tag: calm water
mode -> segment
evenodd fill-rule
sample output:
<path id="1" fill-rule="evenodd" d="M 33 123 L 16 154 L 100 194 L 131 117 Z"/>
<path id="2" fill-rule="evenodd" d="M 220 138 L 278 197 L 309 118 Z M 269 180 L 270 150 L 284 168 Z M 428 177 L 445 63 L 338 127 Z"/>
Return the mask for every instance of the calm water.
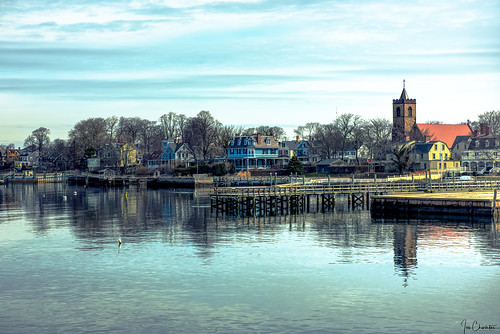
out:
<path id="1" fill-rule="evenodd" d="M 0 186 L 0 333 L 379 333 L 464 333 L 464 324 L 497 325 L 495 330 L 479 332 L 500 333 L 500 255 L 497 225 L 483 222 L 436 220 L 372 220 L 368 211 L 346 211 L 340 206 L 335 213 L 264 218 L 216 218 L 210 214 L 209 198 L 186 191 L 83 188 L 49 184 Z"/>

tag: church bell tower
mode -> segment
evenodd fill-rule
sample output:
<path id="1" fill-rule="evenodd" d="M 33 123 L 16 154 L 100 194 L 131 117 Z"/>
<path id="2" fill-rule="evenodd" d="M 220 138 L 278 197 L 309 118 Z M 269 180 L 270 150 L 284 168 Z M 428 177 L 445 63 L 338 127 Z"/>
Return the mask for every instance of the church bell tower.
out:
<path id="1" fill-rule="evenodd" d="M 405 80 L 403 80 L 403 89 L 400 98 L 393 100 L 393 118 L 392 141 L 395 142 L 400 142 L 405 141 L 410 139 L 410 133 L 416 122 L 416 99 L 409 99 L 408 95 L 405 88 Z"/>

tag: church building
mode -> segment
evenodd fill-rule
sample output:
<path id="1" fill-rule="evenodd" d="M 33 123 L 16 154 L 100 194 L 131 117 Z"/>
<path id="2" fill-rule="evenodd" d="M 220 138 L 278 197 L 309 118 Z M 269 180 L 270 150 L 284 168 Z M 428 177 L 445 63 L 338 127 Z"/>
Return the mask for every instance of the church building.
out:
<path id="1" fill-rule="evenodd" d="M 417 113 L 416 106 L 416 99 L 410 99 L 405 88 L 405 81 L 403 81 L 403 89 L 399 99 L 393 99 L 393 120 L 392 139 L 393 143 L 398 143 L 413 140 L 420 142 L 437 141 L 443 142 L 451 149 L 457 136 L 472 136 L 472 131 L 468 124 L 428 124 L 416 122 Z"/>

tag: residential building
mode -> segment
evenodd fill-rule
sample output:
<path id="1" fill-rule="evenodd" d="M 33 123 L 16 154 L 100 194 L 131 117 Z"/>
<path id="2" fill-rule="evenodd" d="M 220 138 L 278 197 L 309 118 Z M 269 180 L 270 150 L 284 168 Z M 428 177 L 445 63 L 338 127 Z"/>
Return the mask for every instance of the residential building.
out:
<path id="1" fill-rule="evenodd" d="M 150 169 L 157 169 L 161 166 L 161 162 L 162 152 L 160 151 L 156 151 L 148 155 L 147 160 L 147 167 Z"/>
<path id="2" fill-rule="evenodd" d="M 97 155 L 100 159 L 100 168 L 106 168 L 129 167 L 138 165 L 140 160 L 138 158 L 137 148 L 133 145 L 128 143 L 110 143 L 112 144 L 107 144 L 102 148 L 98 149 Z"/>
<path id="3" fill-rule="evenodd" d="M 297 149 L 301 141 L 299 137 L 297 137 L 296 140 L 290 141 L 283 141 L 279 142 L 278 157 L 280 158 L 279 163 L 280 161 L 280 167 L 285 169 L 288 165 L 288 161 L 294 156 L 292 155 L 297 155 Z"/>
<path id="4" fill-rule="evenodd" d="M 462 166 L 468 171 L 478 172 L 493 168 L 494 167 L 500 167 L 500 138 L 494 135 L 488 134 L 481 135 L 471 138 L 467 149 L 462 152 Z"/>
<path id="5" fill-rule="evenodd" d="M 278 153 L 279 147 L 279 143 L 271 136 L 262 135 L 259 133 L 255 135 L 245 136 L 237 136 L 232 139 L 229 146 L 227 148 L 227 161 L 233 164 L 237 170 L 241 170 L 259 168 L 263 169 L 275 167 L 280 165 L 280 160 Z"/>
<path id="6" fill-rule="evenodd" d="M 95 156 L 93 157 L 87 158 L 87 167 L 90 172 L 92 172 L 97 171 L 101 169 L 101 160 L 99 157 Z"/>
<path id="7" fill-rule="evenodd" d="M 298 159 L 304 164 L 306 164 L 317 163 L 320 159 L 319 155 L 317 153 L 315 142 L 312 140 L 304 140 L 299 142 L 299 144 L 296 151 Z"/>
<path id="8" fill-rule="evenodd" d="M 472 137 L 470 136 L 457 136 L 451 148 L 452 159 L 455 160 L 461 160 L 463 152 L 467 150 Z"/>
<path id="9" fill-rule="evenodd" d="M 451 152 L 445 142 L 441 141 L 430 141 L 428 142 L 414 142 L 410 146 L 410 155 L 411 169 L 415 171 L 423 171 L 428 170 L 434 173 L 447 172 L 460 172 L 460 160 L 451 160 L 452 158 Z"/>
<path id="10" fill-rule="evenodd" d="M 162 155 L 161 159 L 160 164 L 164 166 L 175 167 L 181 166 L 186 167 L 191 163 L 195 163 L 195 159 L 187 143 L 182 142 L 180 139 L 176 139 L 170 140 L 171 139 L 166 139 L 162 141 Z"/>
<path id="11" fill-rule="evenodd" d="M 17 157 L 17 161 L 14 162 L 14 167 L 18 170 L 26 169 L 30 169 L 36 166 L 38 166 L 39 160 L 40 155 L 38 151 L 26 151 L 22 153 Z"/>

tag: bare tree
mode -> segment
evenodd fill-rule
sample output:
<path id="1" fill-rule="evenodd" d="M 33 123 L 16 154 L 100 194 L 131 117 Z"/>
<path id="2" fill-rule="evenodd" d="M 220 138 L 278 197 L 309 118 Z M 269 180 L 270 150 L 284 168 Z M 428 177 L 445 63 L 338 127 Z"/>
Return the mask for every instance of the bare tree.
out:
<path id="1" fill-rule="evenodd" d="M 320 157 L 324 159 L 328 159 L 332 158 L 335 153 L 340 147 L 341 135 L 337 128 L 332 122 L 328 124 L 320 125 L 316 128 L 314 135 L 316 148 Z"/>
<path id="2" fill-rule="evenodd" d="M 218 130 L 218 134 L 216 143 L 216 147 L 220 148 L 221 153 L 224 154 L 226 153 L 226 150 L 232 138 L 244 132 L 244 128 L 242 126 L 226 125 L 221 125 Z"/>
<path id="3" fill-rule="evenodd" d="M 107 126 L 105 118 L 88 118 L 90 119 L 79 121 L 71 131 L 70 129 L 68 136 L 70 140 L 73 153 L 75 158 L 78 158 L 83 156 L 86 149 L 90 147 L 97 149 L 104 146 L 107 141 Z"/>
<path id="4" fill-rule="evenodd" d="M 25 139 L 24 145 L 27 146 L 33 146 L 37 149 L 40 154 L 43 154 L 45 148 L 49 145 L 50 141 L 50 130 L 44 127 L 40 127 L 32 132 L 32 134 Z"/>
<path id="5" fill-rule="evenodd" d="M 368 139 L 367 134 L 367 129 L 368 123 L 363 120 L 360 120 L 359 124 L 352 130 L 351 137 L 351 142 L 355 151 L 357 164 L 359 165 L 359 161 L 358 152 L 361 147 L 362 146 L 366 143 Z"/>
<path id="6" fill-rule="evenodd" d="M 137 117 L 132 117 L 128 118 L 120 117 L 118 125 L 118 131 L 117 135 L 122 138 L 127 142 L 133 144 L 137 144 L 139 135 L 143 130 L 144 127 L 148 121 Z"/>
<path id="7" fill-rule="evenodd" d="M 374 159 L 380 160 L 385 159 L 385 155 L 391 144 L 392 124 L 389 120 L 381 118 L 375 118 L 369 120 L 365 127 L 366 131 L 366 140 L 365 144 L 369 151 L 369 158 Z"/>
<path id="8" fill-rule="evenodd" d="M 486 123 L 489 127 L 491 131 L 491 134 L 496 135 L 500 135 L 500 111 L 496 110 L 498 111 L 491 111 L 483 113 L 478 116 L 478 122 L 481 123 Z"/>
<path id="9" fill-rule="evenodd" d="M 245 129 L 242 134 L 245 135 L 251 135 L 255 134 L 260 133 L 261 135 L 272 136 L 278 141 L 285 140 L 286 138 L 286 134 L 285 130 L 281 127 L 277 126 L 259 126 L 257 127 L 253 127 Z"/>
<path id="10" fill-rule="evenodd" d="M 307 139 L 308 138 L 313 136 L 316 131 L 316 130 L 320 125 L 320 123 L 316 122 L 310 122 L 300 126 L 298 128 L 294 130 L 295 135 L 301 138 Z"/>
<path id="11" fill-rule="evenodd" d="M 342 159 L 344 159 L 345 154 L 345 150 L 355 128 L 359 126 L 362 120 L 359 115 L 355 115 L 351 113 L 342 114 L 334 120 L 334 123 L 341 135 L 340 139 L 341 141 Z"/>
<path id="12" fill-rule="evenodd" d="M 162 126 L 158 125 L 153 121 L 144 120 L 141 129 L 139 136 L 142 147 L 145 149 L 145 152 L 150 153 L 161 148 L 162 132 Z"/>
<path id="13" fill-rule="evenodd" d="M 184 136 L 183 140 L 187 142 L 196 160 L 200 159 L 207 163 L 209 159 L 211 150 L 215 147 L 215 143 L 217 140 L 219 126 L 220 128 L 220 123 L 212 117 L 209 111 L 201 111 L 194 117 L 188 120 L 187 125 L 184 131 Z"/>
<path id="14" fill-rule="evenodd" d="M 106 121 L 107 134 L 108 138 L 108 143 L 114 140 L 116 135 L 117 127 L 119 119 L 115 116 L 110 116 L 112 117 L 108 117 L 105 121 Z"/>

